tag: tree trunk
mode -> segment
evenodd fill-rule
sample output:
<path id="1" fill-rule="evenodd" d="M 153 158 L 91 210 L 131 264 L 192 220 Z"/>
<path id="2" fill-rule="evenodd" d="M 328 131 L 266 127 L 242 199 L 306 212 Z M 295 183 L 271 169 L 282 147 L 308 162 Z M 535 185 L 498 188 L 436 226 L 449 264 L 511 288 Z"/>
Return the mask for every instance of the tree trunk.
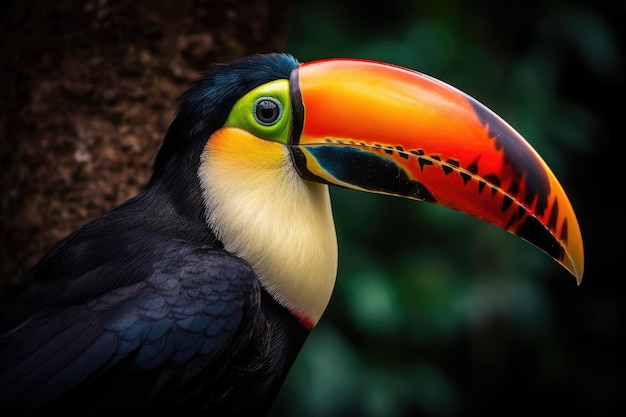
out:
<path id="1" fill-rule="evenodd" d="M 53 244 L 89 220 L 141 191 L 148 181 L 155 155 L 174 113 L 176 100 L 180 93 L 213 62 L 228 60 L 253 53 L 285 50 L 289 0 L 184 0 L 157 2 L 149 0 L 62 0 L 6 1 L 0 7 L 0 51 L 2 58 L 0 78 L 0 202 L 2 210 L 0 216 L 0 299 L 6 294 Z"/>

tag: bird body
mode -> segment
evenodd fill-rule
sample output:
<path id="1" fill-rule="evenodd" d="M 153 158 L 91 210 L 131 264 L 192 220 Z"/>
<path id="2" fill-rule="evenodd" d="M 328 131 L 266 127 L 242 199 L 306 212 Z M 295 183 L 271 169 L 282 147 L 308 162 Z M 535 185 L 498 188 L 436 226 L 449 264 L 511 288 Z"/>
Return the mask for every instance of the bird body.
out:
<path id="1" fill-rule="evenodd" d="M 20 287 L 0 307 L 0 407 L 3 415 L 38 415 L 58 411 L 65 415 L 108 414 L 128 415 L 156 411 L 218 416 L 266 414 L 310 331 L 317 325 L 331 297 L 337 270 L 338 252 L 328 184 L 425 201 L 460 210 L 510 231 L 542 249 L 580 279 L 583 271 L 582 238 L 572 207 L 552 172 L 518 133 L 479 103 L 449 86 L 422 74 L 386 64 L 357 60 L 325 60 L 302 64 L 284 53 L 252 56 L 213 67 L 184 93 L 155 162 L 152 176 L 145 191 L 96 218 L 55 245 L 26 276 Z"/>
<path id="2" fill-rule="evenodd" d="M 15 411 L 22 413 L 51 401 L 53 409 L 78 415 L 89 409 L 127 413 L 152 410 L 219 410 L 224 407 L 245 407 L 246 411 L 265 410 L 272 404 L 268 400 L 280 384 L 309 330 L 262 290 L 249 263 L 225 251 L 210 233 L 193 238 L 173 232 L 177 226 L 163 221 L 163 228 L 145 229 L 154 217 L 176 212 L 172 207 L 159 207 L 146 192 L 90 223 L 61 242 L 31 271 L 29 287 L 3 308 L 2 333 L 2 381 L 30 374 L 28 380 L 18 385 L 2 385 L 3 395 L 28 392 Z M 246 402 L 234 401 L 228 393 L 242 391 L 244 386 L 252 386 Z M 195 396 L 194 391 L 206 386 L 201 395 Z M 195 400 L 178 404 L 187 396 Z M 73 393 L 64 398 L 65 391 Z"/>

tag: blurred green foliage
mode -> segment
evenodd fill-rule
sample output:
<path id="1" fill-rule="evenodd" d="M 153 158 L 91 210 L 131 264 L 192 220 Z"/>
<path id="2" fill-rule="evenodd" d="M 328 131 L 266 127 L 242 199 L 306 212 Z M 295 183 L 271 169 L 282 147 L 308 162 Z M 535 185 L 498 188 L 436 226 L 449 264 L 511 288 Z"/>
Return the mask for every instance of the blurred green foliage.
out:
<path id="1" fill-rule="evenodd" d="M 567 339 L 559 327 L 559 315 L 549 292 L 552 286 L 576 287 L 567 272 L 540 251 L 506 232 L 456 212 L 427 204 L 333 188 L 332 193 L 340 251 L 339 271 L 335 292 L 324 318 L 311 334 L 286 383 L 273 410 L 272 416 L 330 417 L 335 416 L 451 416 L 485 414 L 519 415 L 529 410 L 560 409 L 578 384 Z M 579 75 L 608 80 L 621 77 L 623 54 L 604 14 L 590 6 L 569 2 L 534 2 L 516 3 L 453 1 L 424 2 L 396 0 L 374 3 L 300 0 L 295 1 L 287 50 L 303 62 L 327 57 L 357 57 L 389 62 L 424 72 L 453 85 L 487 105 L 522 133 L 552 167 L 576 206 L 582 192 L 574 182 L 577 168 L 571 161 L 594 150 L 606 133 L 599 111 L 593 104 L 568 94 L 567 86 L 577 85 Z M 608 405 L 607 399 L 592 397 L 579 403 L 597 411 Z"/>

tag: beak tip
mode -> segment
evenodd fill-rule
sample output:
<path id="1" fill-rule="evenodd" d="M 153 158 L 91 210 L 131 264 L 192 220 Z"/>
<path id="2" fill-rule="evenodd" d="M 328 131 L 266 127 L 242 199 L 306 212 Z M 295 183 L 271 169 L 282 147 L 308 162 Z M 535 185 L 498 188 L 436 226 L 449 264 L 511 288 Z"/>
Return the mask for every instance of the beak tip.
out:
<path id="1" fill-rule="evenodd" d="M 576 282 L 577 286 L 580 286 L 582 282 L 582 274 L 578 275 L 579 274 L 575 275 Z"/>
<path id="2" fill-rule="evenodd" d="M 578 287 L 579 286 L 580 286 L 582 282 L 584 271 L 584 266 L 582 261 L 577 262 L 577 260 L 575 259 L 570 258 L 569 261 L 570 261 L 569 265 L 564 265 L 568 271 L 572 274 L 576 281 Z"/>
<path id="3" fill-rule="evenodd" d="M 582 270 L 578 273 L 577 271 L 577 274 L 575 276 L 577 284 L 577 286 L 580 286 L 582 282 L 583 277 L 583 273 Z"/>

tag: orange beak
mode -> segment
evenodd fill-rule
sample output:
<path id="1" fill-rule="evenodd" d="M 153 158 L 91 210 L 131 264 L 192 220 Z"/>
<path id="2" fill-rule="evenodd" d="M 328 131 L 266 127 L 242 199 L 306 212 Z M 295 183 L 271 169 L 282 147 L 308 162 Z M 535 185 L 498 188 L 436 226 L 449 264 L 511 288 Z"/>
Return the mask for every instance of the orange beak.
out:
<path id="1" fill-rule="evenodd" d="M 581 231 L 570 201 L 549 167 L 521 135 L 487 107 L 460 91 L 438 80 L 420 73 L 391 65 L 369 61 L 345 59 L 331 59 L 302 64 L 292 72 L 291 83 L 294 114 L 290 148 L 296 167 L 303 178 L 358 190 L 427 201 L 463 212 L 509 231 L 541 249 L 570 271 L 579 284 L 583 276 L 584 258 Z"/>

